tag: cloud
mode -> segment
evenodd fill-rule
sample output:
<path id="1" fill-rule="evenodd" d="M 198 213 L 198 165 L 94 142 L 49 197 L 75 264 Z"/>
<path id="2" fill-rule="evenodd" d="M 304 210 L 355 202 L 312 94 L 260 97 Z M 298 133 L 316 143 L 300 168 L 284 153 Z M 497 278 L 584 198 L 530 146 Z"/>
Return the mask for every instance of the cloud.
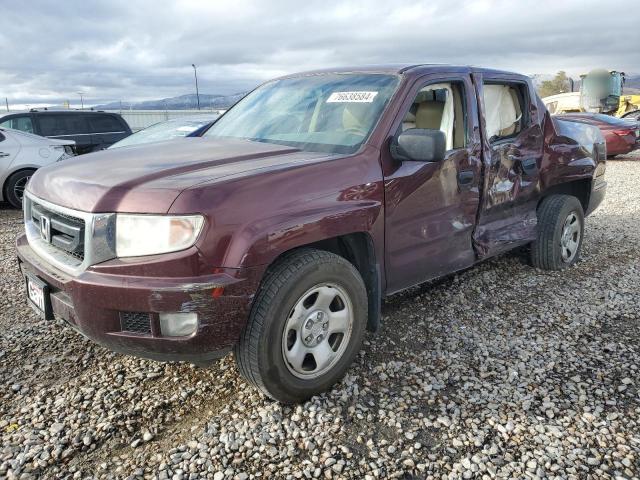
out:
<path id="1" fill-rule="evenodd" d="M 376 1 L 347 0 L 332 2 L 321 1 L 261 0 L 160 2 L 147 0 L 71 1 L 60 2 L 0 0 L 0 97 L 8 97 L 11 103 L 58 103 L 65 100 L 78 101 L 77 92 L 83 91 L 88 103 L 153 99 L 188 93 L 193 90 L 192 62 L 197 64 L 201 93 L 229 94 L 244 91 L 273 76 L 308 69 L 355 64 L 392 63 L 450 63 L 497 67 L 528 73 L 553 73 L 563 69 L 575 76 L 596 67 L 634 71 L 640 63 L 636 21 L 627 2 L 575 0 L 556 1 L 538 0 L 418 1 L 414 0 Z"/>

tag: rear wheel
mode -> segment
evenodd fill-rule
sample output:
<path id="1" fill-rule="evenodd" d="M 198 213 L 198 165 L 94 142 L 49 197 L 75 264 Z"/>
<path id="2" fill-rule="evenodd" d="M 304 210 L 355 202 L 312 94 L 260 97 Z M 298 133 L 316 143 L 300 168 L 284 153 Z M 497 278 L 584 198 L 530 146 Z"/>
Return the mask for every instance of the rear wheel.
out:
<path id="1" fill-rule="evenodd" d="M 247 326 L 234 352 L 239 370 L 245 379 L 271 397 L 284 403 L 300 402 L 328 389 L 343 376 L 359 350 L 364 333 L 367 315 L 367 295 L 363 280 L 353 265 L 343 258 L 329 252 L 303 248 L 283 258 L 267 274 L 257 294 Z"/>
<path id="2" fill-rule="evenodd" d="M 26 185 L 33 174 L 35 170 L 23 170 L 10 175 L 5 184 L 4 193 L 5 198 L 14 208 L 22 208 L 22 202 Z"/>
<path id="3" fill-rule="evenodd" d="M 569 267 L 578 261 L 582 244 L 584 229 L 584 214 L 582 206 L 576 197 L 565 195 L 551 195 L 543 200 L 538 208 L 538 228 L 537 239 L 531 244 L 531 260 L 535 267 L 547 270 L 559 270 Z"/>

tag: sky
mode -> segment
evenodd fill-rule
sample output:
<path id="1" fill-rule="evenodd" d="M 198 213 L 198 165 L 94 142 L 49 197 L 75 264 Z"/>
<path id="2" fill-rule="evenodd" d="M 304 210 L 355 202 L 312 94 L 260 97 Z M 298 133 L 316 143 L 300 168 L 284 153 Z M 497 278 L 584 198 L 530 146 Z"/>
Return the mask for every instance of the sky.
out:
<path id="1" fill-rule="evenodd" d="M 81 91 L 86 105 L 118 101 L 137 101 L 170 97 L 195 92 L 192 63 L 197 64 L 200 93 L 223 94 L 241 93 L 268 79 L 286 73 L 326 67 L 386 63 L 449 63 L 501 68 L 528 74 L 553 74 L 562 69 L 575 77 L 595 67 L 640 73 L 640 35 L 632 1 L 552 0 L 490 0 L 372 1 L 207 0 L 155 1 L 139 0 L 65 0 L 60 2 L 0 0 L 0 102 L 7 98 L 11 106 L 59 104 L 66 100 L 79 105 Z"/>

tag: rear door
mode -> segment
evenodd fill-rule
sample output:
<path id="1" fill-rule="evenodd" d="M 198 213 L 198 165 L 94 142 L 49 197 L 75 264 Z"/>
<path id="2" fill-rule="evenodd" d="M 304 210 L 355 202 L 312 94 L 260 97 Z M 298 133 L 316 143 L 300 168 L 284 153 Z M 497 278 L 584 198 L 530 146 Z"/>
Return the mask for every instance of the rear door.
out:
<path id="1" fill-rule="evenodd" d="M 6 132 L 0 131 L 0 178 L 4 179 L 11 172 L 10 168 L 17 156 L 21 148 L 20 143 L 14 139 L 10 132 Z"/>
<path id="2" fill-rule="evenodd" d="M 128 135 L 127 130 L 118 118 L 113 115 L 98 113 L 86 114 L 89 126 L 92 136 L 92 140 L 96 150 L 104 149 Z"/>
<path id="3" fill-rule="evenodd" d="M 481 161 L 480 140 L 475 92 L 469 74 L 434 74 L 423 77 L 417 81 L 409 92 L 389 133 L 389 139 L 400 131 L 410 128 L 441 129 L 447 136 L 447 151 L 442 162 L 396 161 L 390 157 L 388 146 L 381 152 L 385 187 L 385 239 L 387 292 L 393 292 L 472 265 L 476 259 L 471 240 L 479 203 L 479 189 Z"/>
<path id="4" fill-rule="evenodd" d="M 497 254 L 509 250 L 518 245 L 527 243 L 535 239 L 537 221 L 536 210 L 540 191 L 539 176 L 544 144 L 544 139 L 541 125 L 542 113 L 538 111 L 532 86 L 528 79 L 501 74 L 488 74 L 474 73 L 473 78 L 477 88 L 478 102 L 481 108 L 480 120 L 482 128 L 484 160 L 485 164 L 482 200 L 478 218 L 478 224 L 474 233 L 474 243 L 480 258 Z"/>

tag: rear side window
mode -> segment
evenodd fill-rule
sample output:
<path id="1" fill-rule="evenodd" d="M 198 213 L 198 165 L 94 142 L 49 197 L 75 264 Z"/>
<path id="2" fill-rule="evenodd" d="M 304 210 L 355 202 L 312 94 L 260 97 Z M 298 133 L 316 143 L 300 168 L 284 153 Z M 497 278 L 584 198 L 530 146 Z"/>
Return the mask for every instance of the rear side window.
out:
<path id="1" fill-rule="evenodd" d="M 494 141 L 515 136 L 524 129 L 526 119 L 524 114 L 525 96 L 523 88 L 520 84 L 512 83 L 505 83 L 492 82 L 483 84 L 483 95 L 485 114 L 485 122 L 486 134 L 490 141 Z"/>
<path id="2" fill-rule="evenodd" d="M 83 115 L 65 114 L 47 114 L 38 116 L 42 135 L 47 136 L 68 136 L 89 133 L 88 128 Z"/>
<path id="3" fill-rule="evenodd" d="M 92 133 L 118 133 L 124 131 L 122 124 L 114 117 L 110 115 L 92 115 L 88 115 L 88 119 L 90 127 Z"/>
<path id="4" fill-rule="evenodd" d="M 29 133 L 34 133 L 33 123 L 30 116 L 19 116 L 21 117 L 16 117 L 6 120 L 0 124 L 0 126 L 7 128 L 11 128 L 17 130 Z"/>

